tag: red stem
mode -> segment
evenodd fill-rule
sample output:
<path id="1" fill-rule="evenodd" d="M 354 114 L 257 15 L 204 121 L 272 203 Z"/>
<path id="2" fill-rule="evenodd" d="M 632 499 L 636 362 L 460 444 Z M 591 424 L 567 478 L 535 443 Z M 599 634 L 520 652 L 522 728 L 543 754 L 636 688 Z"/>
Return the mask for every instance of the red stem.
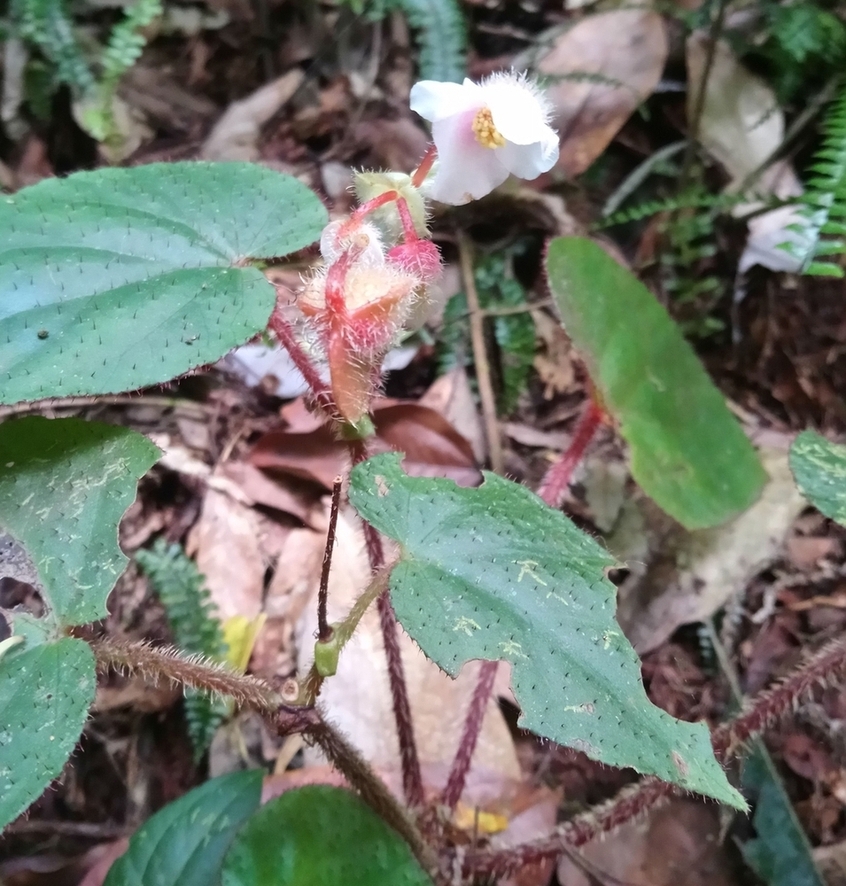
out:
<path id="1" fill-rule="evenodd" d="M 569 447 L 547 471 L 537 491 L 538 496 L 549 506 L 556 509 L 561 506 L 572 478 L 573 472 L 583 457 L 595 434 L 602 424 L 604 414 L 602 408 L 591 398 L 585 411 L 580 418 L 575 428 Z"/>
<path id="2" fill-rule="evenodd" d="M 331 408 L 333 401 L 329 388 L 323 381 L 310 359 L 305 353 L 296 337 L 292 326 L 277 307 L 271 315 L 268 325 L 278 340 L 288 352 L 297 369 L 298 369 L 317 400 L 325 408 Z"/>
<path id="3" fill-rule="evenodd" d="M 432 143 L 428 148 L 419 165 L 412 175 L 411 183 L 414 187 L 419 188 L 425 180 L 433 165 L 437 157 L 437 151 L 436 146 Z"/>
<path id="4" fill-rule="evenodd" d="M 464 789 L 472 757 L 478 741 L 487 708 L 493 689 L 497 669 L 498 661 L 482 661 L 477 682 L 466 717 L 458 749 L 442 797 L 442 804 L 452 811 L 456 806 Z"/>
<path id="5" fill-rule="evenodd" d="M 397 620 L 390 600 L 389 591 L 385 590 L 376 600 L 388 668 L 389 685 L 391 690 L 393 711 L 397 729 L 405 799 L 410 807 L 420 807 L 424 799 L 422 777 L 413 724 L 404 667 L 400 651 Z M 385 559 L 381 537 L 376 529 L 365 521 L 363 527 L 366 547 L 372 572 L 375 574 L 384 567 Z M 367 457 L 366 448 L 360 440 L 351 445 L 353 467 Z"/>

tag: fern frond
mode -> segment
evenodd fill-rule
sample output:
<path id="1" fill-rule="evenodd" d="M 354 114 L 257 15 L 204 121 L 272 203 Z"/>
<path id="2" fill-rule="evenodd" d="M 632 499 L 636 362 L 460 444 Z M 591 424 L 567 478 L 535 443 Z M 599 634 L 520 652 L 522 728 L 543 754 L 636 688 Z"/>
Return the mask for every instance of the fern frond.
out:
<path id="1" fill-rule="evenodd" d="M 846 150 L 846 88 L 843 88 L 827 113 L 823 128 L 823 142 L 815 157 L 811 170 L 811 175 L 803 200 L 804 208 L 802 212 L 808 222 L 796 228 L 800 242 L 782 246 L 801 262 L 801 273 L 818 276 L 844 277 L 844 271 L 839 263 L 817 260 L 824 257 L 843 254 L 846 250 Z"/>
<path id="2" fill-rule="evenodd" d="M 405 15 L 411 27 L 418 32 L 420 48 L 419 65 L 420 78 L 448 82 L 459 82 L 466 76 L 466 60 L 465 56 L 466 36 L 463 15 L 457 0 L 397 0 L 397 6 Z"/>
<path id="3" fill-rule="evenodd" d="M 69 85 L 77 96 L 89 94 L 95 88 L 95 78 L 85 58 L 81 45 L 76 36 L 72 18 L 63 0 L 12 0 L 10 8 L 11 16 L 22 38 L 36 45 L 55 68 L 58 80 Z"/>
<path id="4" fill-rule="evenodd" d="M 738 194 L 712 194 L 691 192 L 685 193 L 661 200 L 647 201 L 630 208 L 618 211 L 594 224 L 594 230 L 601 230 L 617 225 L 641 220 L 662 213 L 696 209 L 722 213 L 741 203 L 749 202 L 749 196 Z"/>
<path id="5" fill-rule="evenodd" d="M 153 589 L 163 604 L 174 639 L 179 648 L 185 652 L 204 656 L 216 661 L 224 660 L 226 649 L 221 626 L 215 615 L 203 577 L 192 560 L 187 557 L 179 545 L 169 545 L 160 537 L 150 550 L 141 550 L 136 553 L 136 560 L 147 576 Z M 211 698 L 194 690 L 186 690 L 185 705 L 186 720 L 196 759 L 201 758 L 208 748 L 217 728 L 226 717 L 226 706 L 218 699 Z"/>
<path id="6" fill-rule="evenodd" d="M 134 4 L 126 9 L 124 18 L 114 26 L 101 59 L 101 84 L 116 87 L 121 77 L 140 58 L 147 41 L 141 32 L 163 13 L 163 6 L 161 0 L 138 0 Z"/>

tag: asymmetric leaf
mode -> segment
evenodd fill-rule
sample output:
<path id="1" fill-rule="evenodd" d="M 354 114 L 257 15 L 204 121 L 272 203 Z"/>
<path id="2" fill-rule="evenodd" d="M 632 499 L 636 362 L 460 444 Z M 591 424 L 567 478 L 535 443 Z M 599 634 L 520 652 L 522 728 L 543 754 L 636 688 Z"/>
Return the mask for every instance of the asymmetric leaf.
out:
<path id="1" fill-rule="evenodd" d="M 398 619 L 427 655 L 452 676 L 471 659 L 510 660 L 513 670 L 512 687 L 522 710 L 520 725 L 608 764 L 634 768 L 742 808 L 746 806 L 714 758 L 706 725 L 680 722 L 651 704 L 641 683 L 639 660 L 614 619 L 616 590 L 603 573 L 615 563 L 608 553 L 560 512 L 550 508 L 526 488 L 487 472 L 481 488 L 460 488 L 450 481 L 407 477 L 400 468 L 400 456 L 386 453 L 357 466 L 352 473 L 350 500 L 364 518 L 401 545 L 401 556 L 391 575 L 391 595 Z"/>
<path id="2" fill-rule="evenodd" d="M 88 623 L 107 616 L 106 599 L 127 561 L 118 545 L 117 529 L 119 521 L 136 496 L 137 481 L 156 461 L 160 452 L 147 438 L 129 429 L 71 418 L 51 420 L 33 416 L 0 424 L 0 528 L 22 545 L 36 568 L 40 591 L 47 609 L 43 620 L 57 636 L 62 627 Z"/>
<path id="3" fill-rule="evenodd" d="M 96 683 L 93 652 L 84 641 L 64 637 L 57 642 L 28 649 L 25 645 L 16 647 L 0 658 L 0 830 L 26 810 L 59 774 L 78 739 L 93 701 Z"/>
<path id="4" fill-rule="evenodd" d="M 690 530 L 719 524 L 749 507 L 758 497 L 767 478 L 754 449 L 727 407 L 724 399 L 671 318 L 646 287 L 591 240 L 575 237 L 560 237 L 551 242 L 546 260 L 549 283 L 567 332 L 584 357 L 606 408 L 620 423 L 620 432 L 631 448 L 631 470 L 636 481 L 658 505 Z"/>
<path id="5" fill-rule="evenodd" d="M 790 450 L 789 463 L 798 487 L 804 496 L 824 515 L 846 526 L 846 446 L 832 443 L 814 431 L 804 431 L 798 435 Z"/>
<path id="6" fill-rule="evenodd" d="M 310 786 L 288 791 L 265 805 L 250 819 L 235 839 L 223 865 L 222 886 L 384 886 L 432 886 L 432 882 L 422 869 L 401 837 L 355 795 L 343 789 L 325 786 Z"/>
<path id="7" fill-rule="evenodd" d="M 220 868 L 224 857 L 237 832 L 258 807 L 261 794 L 262 770 L 250 770 L 227 774 L 211 780 L 166 806 L 149 819 L 131 838 L 127 851 L 110 868 L 103 886 L 211 886 L 220 882 Z"/>
<path id="8" fill-rule="evenodd" d="M 274 303 L 274 288 L 250 260 L 287 255 L 316 241 L 328 217 L 318 198 L 297 180 L 256 165 L 241 163 L 171 163 L 78 173 L 64 179 L 49 179 L 0 201 L 0 402 L 110 393 L 167 381 L 197 366 L 215 361 L 265 327 Z"/>

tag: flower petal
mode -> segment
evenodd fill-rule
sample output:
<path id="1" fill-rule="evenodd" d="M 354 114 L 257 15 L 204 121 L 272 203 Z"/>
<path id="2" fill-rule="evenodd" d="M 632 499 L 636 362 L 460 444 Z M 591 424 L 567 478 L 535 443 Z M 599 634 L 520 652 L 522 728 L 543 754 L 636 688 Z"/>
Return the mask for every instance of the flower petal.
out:
<path id="1" fill-rule="evenodd" d="M 471 111 L 432 124 L 433 137 L 438 153 L 438 163 L 433 180 L 428 190 L 431 198 L 452 205 L 460 205 L 487 195 L 508 177 L 508 171 L 497 157 L 498 151 L 483 147 L 476 139 L 472 129 L 472 122 L 475 112 Z"/>
<path id="2" fill-rule="evenodd" d="M 485 104 L 490 110 L 494 125 L 507 141 L 520 145 L 526 145 L 544 141 L 552 131 L 548 123 L 550 112 L 549 104 L 543 95 L 533 83 L 525 78 L 512 73 L 495 75 L 484 82 L 481 86 Z"/>
<path id="3" fill-rule="evenodd" d="M 559 148 L 557 136 L 552 131 L 552 139 L 529 145 L 523 145 L 508 143 L 495 152 L 503 166 L 511 173 L 522 179 L 531 180 L 552 168 L 558 160 Z"/>
<path id="4" fill-rule="evenodd" d="M 410 109 L 433 123 L 472 109 L 477 110 L 482 104 L 480 87 L 466 78 L 463 84 L 433 81 L 420 81 L 412 87 L 410 95 Z"/>

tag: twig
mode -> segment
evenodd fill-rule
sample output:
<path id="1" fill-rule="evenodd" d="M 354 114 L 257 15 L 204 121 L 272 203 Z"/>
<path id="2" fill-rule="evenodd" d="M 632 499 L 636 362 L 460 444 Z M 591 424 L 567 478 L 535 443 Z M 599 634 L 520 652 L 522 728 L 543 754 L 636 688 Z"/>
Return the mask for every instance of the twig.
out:
<path id="1" fill-rule="evenodd" d="M 318 594 L 318 641 L 327 642 L 332 637 L 332 628 L 328 625 L 327 613 L 328 585 L 340 503 L 342 484 L 342 478 L 339 476 L 334 479 L 330 515 Z"/>
<path id="2" fill-rule="evenodd" d="M 387 587 L 376 600 L 388 668 L 388 674 L 401 761 L 404 795 L 410 807 L 421 806 L 424 798 L 423 794 L 422 777 L 404 669 L 399 643 L 397 620 L 391 602 Z M 384 568 L 385 562 L 384 550 L 379 532 L 364 520 L 363 527 L 365 543 L 372 572 L 377 574 Z M 351 459 L 354 466 L 367 458 L 367 452 L 364 443 L 360 441 L 351 441 Z"/>
<path id="3" fill-rule="evenodd" d="M 498 661 L 482 661 L 479 671 L 478 679 L 465 720 L 458 748 L 442 797 L 442 803 L 450 811 L 454 810 L 463 792 L 472 757 L 478 742 L 488 703 L 491 697 L 498 665 Z"/>
<path id="4" fill-rule="evenodd" d="M 495 473 L 502 474 L 504 470 L 504 459 L 500 433 L 496 410 L 496 403 L 485 344 L 484 319 L 481 310 L 475 281 L 472 243 L 465 233 L 459 231 L 457 235 L 462 279 L 468 305 L 471 339 L 476 375 L 480 397 L 491 467 Z"/>
<path id="5" fill-rule="evenodd" d="M 556 509 L 560 507 L 571 481 L 574 470 L 582 459 L 595 434 L 602 424 L 604 412 L 591 396 L 585 411 L 577 423 L 569 446 L 560 457 L 547 471 L 537 491 L 538 496 L 549 506 Z"/>
<path id="6" fill-rule="evenodd" d="M 256 677 L 239 674 L 224 667 L 197 656 L 187 657 L 172 647 L 154 647 L 149 644 L 114 640 L 102 640 L 91 643 L 99 670 L 112 668 L 125 673 L 136 673 L 155 683 L 165 680 L 202 691 L 229 696 L 240 705 L 252 707 L 260 712 L 273 713 L 282 702 L 282 698 L 271 685 Z"/>

